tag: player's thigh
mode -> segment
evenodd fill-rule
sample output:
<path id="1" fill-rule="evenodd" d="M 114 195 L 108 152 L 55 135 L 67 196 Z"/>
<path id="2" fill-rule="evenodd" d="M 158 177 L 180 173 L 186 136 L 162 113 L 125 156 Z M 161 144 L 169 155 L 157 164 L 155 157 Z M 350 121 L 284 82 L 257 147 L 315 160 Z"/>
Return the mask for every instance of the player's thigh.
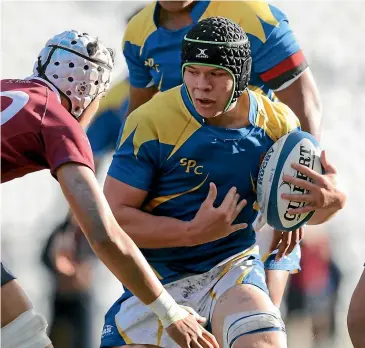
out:
<path id="1" fill-rule="evenodd" d="M 18 317 L 23 313 L 31 309 L 32 305 L 30 301 L 16 280 L 13 279 L 1 286 L 1 327 L 3 327 L 11 322 Z"/>
<path id="2" fill-rule="evenodd" d="M 249 284 L 238 284 L 226 291 L 218 300 L 213 312 L 212 323 L 212 330 L 221 348 L 230 347 L 239 347 L 243 346 L 248 348 L 253 347 L 283 348 L 286 347 L 286 338 L 284 324 L 281 319 L 279 310 L 276 308 L 267 294 L 257 286 Z"/>
<path id="3" fill-rule="evenodd" d="M 365 333 L 365 270 L 364 270 L 356 287 L 352 296 L 349 309 L 348 318 L 348 323 L 349 327 L 362 327 Z"/>

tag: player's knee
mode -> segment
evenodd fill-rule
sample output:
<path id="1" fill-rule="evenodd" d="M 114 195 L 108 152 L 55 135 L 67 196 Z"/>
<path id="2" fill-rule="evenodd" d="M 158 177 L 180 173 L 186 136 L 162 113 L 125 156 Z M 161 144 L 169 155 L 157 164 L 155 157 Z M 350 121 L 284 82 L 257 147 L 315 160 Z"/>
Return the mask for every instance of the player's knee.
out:
<path id="1" fill-rule="evenodd" d="M 30 309 L 19 316 L 1 329 L 2 343 L 2 348 L 19 348 L 23 347 L 32 348 L 41 348 L 50 346 L 51 342 L 46 333 L 47 323 L 45 317 L 41 314 L 36 312 L 35 309 Z"/>
<path id="2" fill-rule="evenodd" d="M 253 311 L 237 313 L 229 315 L 224 319 L 223 341 L 225 347 L 231 347 L 236 348 L 237 345 L 245 336 L 257 334 L 258 340 L 263 339 L 265 340 L 264 345 L 265 347 L 286 348 L 286 341 L 285 324 L 281 318 L 279 310 L 273 309 L 273 312 L 263 311 Z"/>

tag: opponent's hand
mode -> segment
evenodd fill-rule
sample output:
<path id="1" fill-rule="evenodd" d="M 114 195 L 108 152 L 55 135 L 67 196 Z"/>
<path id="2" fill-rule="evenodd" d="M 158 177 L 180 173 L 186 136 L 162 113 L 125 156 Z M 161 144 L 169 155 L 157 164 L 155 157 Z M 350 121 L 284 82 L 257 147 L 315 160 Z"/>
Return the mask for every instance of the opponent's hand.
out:
<path id="1" fill-rule="evenodd" d="M 277 249 L 278 251 L 274 260 L 279 261 L 283 256 L 287 256 L 290 254 L 303 238 L 304 234 L 304 228 L 302 227 L 298 229 L 290 232 L 284 232 L 277 230 L 273 229 L 273 236 L 271 244 L 269 251 L 270 253 Z"/>
<path id="2" fill-rule="evenodd" d="M 237 191 L 236 187 L 232 187 L 226 195 L 222 203 L 219 207 L 215 208 L 214 205 L 217 195 L 217 189 L 215 183 L 210 183 L 210 188 L 207 197 L 201 206 L 194 219 L 190 223 L 189 231 L 192 245 L 197 245 L 202 244 L 223 238 L 234 232 L 247 227 L 247 223 L 233 224 L 234 221 L 247 203 L 245 199 L 239 201 L 240 197 Z"/>
<path id="3" fill-rule="evenodd" d="M 173 323 L 173 324 L 166 328 L 166 331 L 171 338 L 182 348 L 219 348 L 217 341 L 214 336 L 204 329 L 201 325 L 205 323 L 206 319 L 202 317 L 191 308 L 190 307 L 180 306 L 186 310 L 190 313 L 186 318 L 177 321 Z"/>
<path id="4" fill-rule="evenodd" d="M 306 203 L 304 207 L 293 209 L 289 209 L 288 213 L 292 215 L 307 213 L 311 211 L 326 210 L 333 212 L 342 208 L 345 202 L 345 195 L 343 192 L 339 191 L 336 185 L 336 178 L 337 172 L 333 165 L 328 162 L 325 151 L 322 151 L 321 156 L 321 162 L 324 168 L 325 174 L 320 174 L 305 166 L 297 164 L 292 164 L 292 167 L 308 177 L 311 181 L 306 180 L 284 175 L 283 179 L 289 183 L 302 188 L 309 192 L 305 194 L 282 194 L 281 197 L 286 200 Z"/>

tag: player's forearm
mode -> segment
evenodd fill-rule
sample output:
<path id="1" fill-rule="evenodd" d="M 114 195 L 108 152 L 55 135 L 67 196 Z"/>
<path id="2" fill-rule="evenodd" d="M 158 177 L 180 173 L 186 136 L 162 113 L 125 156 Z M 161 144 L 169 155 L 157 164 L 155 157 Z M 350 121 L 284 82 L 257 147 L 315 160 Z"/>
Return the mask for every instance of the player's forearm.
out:
<path id="1" fill-rule="evenodd" d="M 90 169 L 73 164 L 63 166 L 56 172 L 64 193 L 80 226 L 94 251 L 101 260 L 119 280 L 147 305 L 152 302 L 162 293 L 162 286 L 149 265 L 137 247 L 118 225 L 97 182 Z"/>
<path id="2" fill-rule="evenodd" d="M 163 289 L 152 270 L 139 250 L 130 238 L 118 227 L 112 232 L 107 232 L 108 236 L 104 241 L 96 240 L 87 233 L 85 233 L 93 250 L 98 257 L 119 280 L 125 286 L 145 304 L 149 304 L 155 300 L 161 293 Z"/>
<path id="3" fill-rule="evenodd" d="M 189 222 L 185 222 L 174 218 L 159 216 L 154 216 L 138 209 L 126 206 L 120 206 L 118 209 L 113 211 L 115 217 L 119 223 L 133 240 L 139 248 L 157 248 L 178 247 L 189 246 L 193 245 L 192 241 L 189 237 Z"/>

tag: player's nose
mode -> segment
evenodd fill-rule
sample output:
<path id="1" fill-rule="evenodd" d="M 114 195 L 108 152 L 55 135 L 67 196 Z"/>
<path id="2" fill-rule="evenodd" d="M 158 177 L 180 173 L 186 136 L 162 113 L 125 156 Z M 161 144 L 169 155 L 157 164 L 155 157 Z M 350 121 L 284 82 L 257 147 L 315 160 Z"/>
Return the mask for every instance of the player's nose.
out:
<path id="1" fill-rule="evenodd" d="M 212 89 L 212 85 L 209 78 L 204 74 L 199 74 L 196 78 L 196 88 L 203 91 L 209 91 Z"/>

